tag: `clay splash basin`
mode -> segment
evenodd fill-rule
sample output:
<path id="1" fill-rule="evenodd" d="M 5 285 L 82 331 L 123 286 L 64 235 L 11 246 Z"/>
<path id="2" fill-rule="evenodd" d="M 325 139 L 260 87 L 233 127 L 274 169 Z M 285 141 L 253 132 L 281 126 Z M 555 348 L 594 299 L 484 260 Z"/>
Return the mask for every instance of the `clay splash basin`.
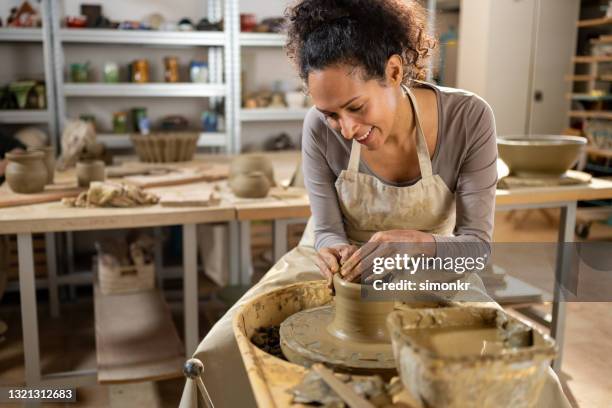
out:
<path id="1" fill-rule="evenodd" d="M 557 354 L 554 341 L 531 326 L 508 315 L 498 309 L 478 307 L 461 307 L 463 308 L 430 309 L 395 311 L 388 316 L 388 325 L 393 341 L 393 349 L 402 382 L 411 394 L 419 399 L 428 407 L 466 408 L 470 407 L 487 408 L 506 406 L 525 408 L 536 406 L 552 359 Z"/>
<path id="2" fill-rule="evenodd" d="M 498 137 L 497 141 L 499 156 L 508 166 L 511 174 L 521 177 L 558 177 L 567 171 L 575 163 L 586 144 L 586 139 L 582 137 L 559 135 L 534 135 L 532 136 L 506 136 Z"/>

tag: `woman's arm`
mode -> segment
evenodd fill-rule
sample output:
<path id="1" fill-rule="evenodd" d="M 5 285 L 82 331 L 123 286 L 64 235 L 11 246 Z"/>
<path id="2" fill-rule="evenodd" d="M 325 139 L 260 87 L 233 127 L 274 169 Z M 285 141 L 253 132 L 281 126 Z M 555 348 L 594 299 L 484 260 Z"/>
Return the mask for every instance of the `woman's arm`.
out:
<path id="1" fill-rule="evenodd" d="M 456 207 L 456 225 L 453 237 L 449 237 L 433 234 L 436 242 L 436 255 L 440 257 L 449 257 L 464 256 L 476 257 L 485 255 L 490 256 L 493 230 L 495 205 L 495 195 L 497 180 L 497 145 L 494 115 L 489 105 L 481 98 L 473 96 L 473 107 L 466 112 L 465 123 L 468 138 L 466 151 L 461 162 L 455 191 Z"/>
<path id="2" fill-rule="evenodd" d="M 328 135 L 328 129 L 315 109 L 311 108 L 304 121 L 302 139 L 302 163 L 305 183 L 309 196 L 311 208 L 315 223 L 315 249 L 319 249 L 348 243 L 343 223 L 342 216 L 335 187 L 336 176 L 328 164 L 326 158 Z"/>

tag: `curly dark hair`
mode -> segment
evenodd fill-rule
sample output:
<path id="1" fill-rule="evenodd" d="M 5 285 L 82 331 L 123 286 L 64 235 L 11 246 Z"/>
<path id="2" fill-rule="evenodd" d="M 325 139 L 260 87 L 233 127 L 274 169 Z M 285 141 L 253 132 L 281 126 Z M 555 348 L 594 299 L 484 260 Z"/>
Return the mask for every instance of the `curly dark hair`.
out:
<path id="1" fill-rule="evenodd" d="M 426 72 L 426 62 L 436 42 L 426 31 L 426 10 L 415 0 L 300 0 L 285 11 L 288 33 L 286 48 L 287 54 L 296 67 L 302 80 L 306 83 L 309 72 L 338 64 L 346 64 L 361 68 L 364 79 L 373 79 L 384 80 L 386 63 L 394 53 L 402 57 L 404 69 L 403 84 L 409 84 L 412 79 L 424 79 Z"/>

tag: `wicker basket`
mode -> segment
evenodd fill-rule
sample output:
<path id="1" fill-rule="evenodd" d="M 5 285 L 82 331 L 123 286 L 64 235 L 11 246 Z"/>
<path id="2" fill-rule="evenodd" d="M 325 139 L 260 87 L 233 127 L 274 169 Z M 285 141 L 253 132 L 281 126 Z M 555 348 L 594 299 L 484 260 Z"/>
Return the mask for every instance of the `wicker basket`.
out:
<path id="1" fill-rule="evenodd" d="M 98 258 L 98 281 L 101 292 L 105 295 L 143 291 L 150 290 L 155 287 L 155 268 L 153 263 L 147 263 L 125 266 L 119 265 L 114 257 L 107 255 L 100 255 Z"/>
<path id="2" fill-rule="evenodd" d="M 192 160 L 196 150 L 197 144 L 200 134 L 196 132 L 155 132 L 148 135 L 135 134 L 131 134 L 132 143 L 140 160 L 144 162 L 149 162 L 162 163 L 188 161 Z"/>

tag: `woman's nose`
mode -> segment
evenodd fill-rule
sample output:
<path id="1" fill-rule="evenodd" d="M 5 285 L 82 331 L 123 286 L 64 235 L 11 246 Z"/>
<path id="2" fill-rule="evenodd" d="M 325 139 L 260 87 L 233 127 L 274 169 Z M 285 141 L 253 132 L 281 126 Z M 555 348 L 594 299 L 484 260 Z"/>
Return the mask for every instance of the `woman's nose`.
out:
<path id="1" fill-rule="evenodd" d="M 339 119 L 339 123 L 341 128 L 341 133 L 344 138 L 348 140 L 352 139 L 356 136 L 359 125 L 353 120 L 349 118 L 344 119 Z"/>

